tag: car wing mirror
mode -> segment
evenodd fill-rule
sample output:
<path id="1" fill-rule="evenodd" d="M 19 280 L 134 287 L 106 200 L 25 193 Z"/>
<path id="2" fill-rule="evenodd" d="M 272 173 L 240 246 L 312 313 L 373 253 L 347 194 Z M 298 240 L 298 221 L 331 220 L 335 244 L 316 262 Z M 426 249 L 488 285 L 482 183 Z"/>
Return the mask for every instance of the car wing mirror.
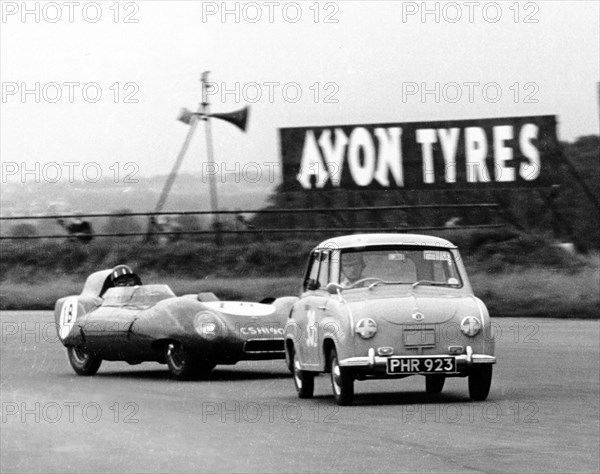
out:
<path id="1" fill-rule="evenodd" d="M 331 294 L 337 294 L 338 292 L 339 291 L 343 289 L 343 286 L 339 284 L 334 282 L 331 282 L 326 285 L 325 290 Z"/>

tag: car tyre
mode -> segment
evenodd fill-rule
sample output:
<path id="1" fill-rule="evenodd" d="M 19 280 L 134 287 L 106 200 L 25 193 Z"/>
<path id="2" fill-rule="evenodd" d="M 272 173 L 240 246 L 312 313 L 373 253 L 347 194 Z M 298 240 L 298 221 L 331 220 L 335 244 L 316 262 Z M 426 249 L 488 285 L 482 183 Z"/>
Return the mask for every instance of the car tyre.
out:
<path id="1" fill-rule="evenodd" d="M 337 352 L 333 347 L 329 354 L 329 365 L 331 373 L 331 381 L 334 397 L 337 404 L 342 406 L 351 405 L 353 401 L 354 393 L 354 380 L 352 374 L 342 367 L 340 367 Z"/>
<path id="2" fill-rule="evenodd" d="M 101 358 L 93 356 L 82 347 L 69 346 L 67 349 L 68 360 L 73 369 L 78 375 L 87 376 L 91 376 L 96 374 L 101 364 L 102 360 Z"/>
<path id="3" fill-rule="evenodd" d="M 425 375 L 426 383 L 426 393 L 431 394 L 440 394 L 442 391 L 445 383 L 446 377 L 442 375 Z"/>
<path id="4" fill-rule="evenodd" d="M 304 399 L 312 398 L 314 393 L 314 383 L 315 373 L 306 371 L 300 369 L 300 365 L 295 356 L 295 351 L 292 347 L 290 354 L 291 357 L 290 364 L 293 369 L 292 371 L 295 387 L 299 398 Z"/>
<path id="5" fill-rule="evenodd" d="M 167 364 L 172 376 L 177 380 L 189 380 L 195 378 L 207 378 L 215 365 L 197 364 L 196 355 L 193 353 L 181 343 L 173 342 L 168 345 L 165 357 Z"/>
<path id="6" fill-rule="evenodd" d="M 485 365 L 485 366 L 473 368 L 468 377 L 469 394 L 471 399 L 475 401 L 483 401 L 487 399 L 490 389 L 492 377 L 492 365 Z"/>

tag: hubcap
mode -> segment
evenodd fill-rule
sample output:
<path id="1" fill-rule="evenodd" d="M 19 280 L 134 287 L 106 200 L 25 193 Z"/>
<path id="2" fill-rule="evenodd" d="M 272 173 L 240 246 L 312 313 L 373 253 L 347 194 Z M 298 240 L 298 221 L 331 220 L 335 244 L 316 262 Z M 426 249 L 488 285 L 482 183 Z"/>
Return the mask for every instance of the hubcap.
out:
<path id="1" fill-rule="evenodd" d="M 75 347 L 73 351 L 73 354 L 78 362 L 82 364 L 86 362 L 88 358 L 88 354 L 82 348 L 76 347 Z"/>
<path id="2" fill-rule="evenodd" d="M 294 362 L 294 376 L 295 382 L 298 388 L 302 388 L 302 380 L 300 376 L 300 365 L 298 361 Z"/>
<path id="3" fill-rule="evenodd" d="M 333 387 L 335 391 L 335 393 L 339 395 L 341 392 L 341 373 L 340 368 L 337 362 L 337 358 L 333 360 L 332 367 L 332 377 Z"/>
<path id="4" fill-rule="evenodd" d="M 170 343 L 167 354 L 170 358 L 173 366 L 180 370 L 185 364 L 184 358 L 182 352 L 182 346 L 175 346 Z"/>

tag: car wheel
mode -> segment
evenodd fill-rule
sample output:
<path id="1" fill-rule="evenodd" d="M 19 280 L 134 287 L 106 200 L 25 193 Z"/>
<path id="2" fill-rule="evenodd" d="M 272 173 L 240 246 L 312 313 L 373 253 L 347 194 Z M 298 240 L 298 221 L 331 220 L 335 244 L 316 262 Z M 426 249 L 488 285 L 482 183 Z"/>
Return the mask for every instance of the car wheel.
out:
<path id="1" fill-rule="evenodd" d="M 195 355 L 181 343 L 174 342 L 168 344 L 165 358 L 169 369 L 173 377 L 178 380 L 188 380 L 195 377 L 202 377 L 207 378 L 214 366 L 205 366 L 196 363 Z"/>
<path id="2" fill-rule="evenodd" d="M 446 377 L 442 375 L 425 375 L 426 383 L 426 393 L 431 394 L 438 394 L 442 392 L 444 385 Z"/>
<path id="3" fill-rule="evenodd" d="M 312 372 L 300 370 L 300 365 L 295 356 L 295 350 L 292 348 L 290 353 L 291 357 L 290 364 L 293 368 L 293 378 L 297 393 L 299 398 L 304 399 L 313 397 L 314 389 L 314 380 L 315 374 Z"/>
<path id="4" fill-rule="evenodd" d="M 91 355 L 83 348 L 79 347 L 69 346 L 67 349 L 68 359 L 73 369 L 78 375 L 91 376 L 96 374 L 101 364 L 102 359 Z"/>
<path id="5" fill-rule="evenodd" d="M 483 401 L 487 399 L 491 385 L 492 375 L 492 365 L 486 365 L 481 367 L 477 367 L 472 370 L 468 377 L 469 394 L 471 399 L 475 401 Z"/>
<path id="6" fill-rule="evenodd" d="M 352 374 L 340 366 L 336 350 L 332 348 L 329 355 L 329 364 L 331 371 L 331 380 L 332 388 L 335 400 L 338 405 L 351 405 L 353 400 L 354 392 L 354 380 Z"/>

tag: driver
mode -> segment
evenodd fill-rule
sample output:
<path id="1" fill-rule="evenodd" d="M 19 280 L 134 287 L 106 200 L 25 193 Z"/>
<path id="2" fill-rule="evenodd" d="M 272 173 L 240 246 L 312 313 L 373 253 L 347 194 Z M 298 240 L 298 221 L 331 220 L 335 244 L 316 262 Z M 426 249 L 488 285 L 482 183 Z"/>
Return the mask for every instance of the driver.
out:
<path id="1" fill-rule="evenodd" d="M 129 266 L 125 265 L 118 265 L 114 267 L 111 273 L 111 281 L 113 287 L 124 287 L 141 285 L 141 281 L 139 277 L 133 272 Z"/>
<path id="2" fill-rule="evenodd" d="M 341 274 L 342 278 L 340 284 L 344 287 L 349 287 L 357 281 L 361 279 L 363 271 L 365 267 L 365 263 L 362 255 L 358 253 L 344 253 L 342 256 Z"/>

